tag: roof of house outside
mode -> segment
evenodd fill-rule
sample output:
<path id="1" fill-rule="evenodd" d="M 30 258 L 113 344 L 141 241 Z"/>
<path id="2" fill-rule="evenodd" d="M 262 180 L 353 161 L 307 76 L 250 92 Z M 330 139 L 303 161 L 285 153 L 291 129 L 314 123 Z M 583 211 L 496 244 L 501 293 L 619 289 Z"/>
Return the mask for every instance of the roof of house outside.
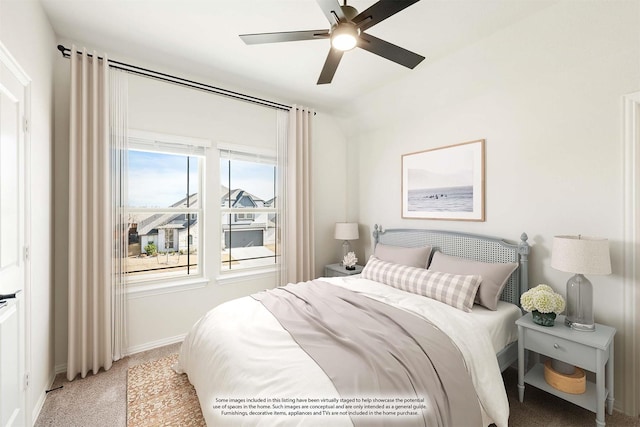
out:
<path id="1" fill-rule="evenodd" d="M 240 189 L 235 189 L 222 194 L 224 195 L 221 198 L 221 202 L 223 205 L 229 201 L 229 197 L 232 200 L 231 207 L 237 207 L 243 202 L 243 198 L 250 200 L 255 207 L 259 204 L 255 202 L 261 202 L 264 206 L 265 201 L 259 197 L 252 194 L 244 190 Z M 241 205 L 242 207 L 246 207 L 246 205 Z"/>
<path id="2" fill-rule="evenodd" d="M 154 230 L 171 228 L 175 229 L 186 228 L 189 222 L 188 216 L 183 213 L 166 213 L 164 214 L 152 214 L 138 221 L 137 232 L 140 235 L 148 235 Z M 227 187 L 221 186 L 222 193 L 221 204 L 224 205 L 228 202 L 230 193 L 232 202 L 231 207 L 270 207 L 275 200 L 275 197 L 266 202 L 261 198 L 241 189 L 236 189 L 229 191 Z M 187 207 L 187 197 L 169 206 L 174 208 L 178 207 Z M 189 207 L 198 203 L 198 192 L 189 196 Z M 268 219 L 270 226 L 274 226 L 275 214 L 269 214 Z M 197 219 L 190 221 L 191 226 L 197 224 Z"/>
<path id="3" fill-rule="evenodd" d="M 175 214 L 177 213 L 166 213 L 164 214 L 154 214 L 138 222 L 137 231 L 139 235 L 147 235 L 153 230 L 163 226 L 168 229 L 167 225 L 172 224 L 170 228 L 180 228 L 179 225 L 183 225 L 183 228 L 187 228 L 187 223 L 189 222 L 188 215 L 186 219 L 184 213 Z M 171 205 L 171 207 L 187 207 L 187 196 L 179 201 Z M 195 193 L 189 196 L 189 206 L 195 205 L 198 201 L 198 194 Z M 190 222 L 191 227 L 197 223 L 197 219 Z"/>

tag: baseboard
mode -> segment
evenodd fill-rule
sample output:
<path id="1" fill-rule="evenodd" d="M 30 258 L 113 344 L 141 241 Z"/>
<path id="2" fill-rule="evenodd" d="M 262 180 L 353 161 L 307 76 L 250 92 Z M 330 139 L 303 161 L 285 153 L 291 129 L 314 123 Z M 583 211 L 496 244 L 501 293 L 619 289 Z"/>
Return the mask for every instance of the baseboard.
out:
<path id="1" fill-rule="evenodd" d="M 44 405 L 47 395 L 47 390 L 50 390 L 52 387 L 57 373 L 54 372 L 47 383 L 48 384 L 45 390 L 42 390 L 38 399 L 33 408 L 32 412 L 32 416 L 31 420 L 32 424 L 35 424 Z M 65 369 L 66 371 L 66 364 Z"/>
<path id="2" fill-rule="evenodd" d="M 124 356 L 126 356 L 150 350 L 164 346 L 174 344 L 183 341 L 186 335 L 187 334 L 182 334 L 177 336 L 166 338 L 138 345 L 127 348 L 124 352 Z M 61 373 L 65 373 L 67 370 L 67 364 L 65 363 L 54 366 L 54 376 Z"/>
<path id="3" fill-rule="evenodd" d="M 126 356 L 138 353 L 173 344 L 178 343 L 183 341 L 186 335 L 187 334 L 182 334 L 177 336 L 166 338 L 150 342 L 134 346 L 127 348 L 124 353 Z"/>
<path id="4" fill-rule="evenodd" d="M 67 370 L 67 364 L 65 363 L 57 365 L 54 368 L 54 376 L 61 373 L 65 373 Z"/>

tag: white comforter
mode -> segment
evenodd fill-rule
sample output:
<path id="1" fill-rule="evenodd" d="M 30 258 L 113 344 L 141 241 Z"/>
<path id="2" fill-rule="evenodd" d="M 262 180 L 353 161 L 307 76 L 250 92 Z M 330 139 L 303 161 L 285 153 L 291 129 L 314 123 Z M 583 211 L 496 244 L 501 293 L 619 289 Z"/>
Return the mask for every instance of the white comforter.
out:
<path id="1" fill-rule="evenodd" d="M 187 374 L 197 393 L 206 422 L 210 426 L 327 426 L 327 420 L 320 416 L 270 417 L 221 415 L 220 408 L 214 409 L 216 398 L 270 398 L 277 397 L 298 398 L 317 397 L 336 398 L 340 397 L 332 383 L 319 366 L 301 349 L 267 309 L 259 302 L 250 297 L 244 297 L 223 304 L 213 309 L 195 324 L 183 343 L 176 371 Z M 440 302 L 406 292 L 356 276 L 341 278 L 327 278 L 321 279 L 413 313 L 430 321 L 451 337 L 464 357 L 483 410 L 483 420 L 485 425 L 495 422 L 498 427 L 507 427 L 509 407 L 501 375 L 488 332 L 482 327 L 476 325 L 468 314 Z M 353 426 L 348 416 L 331 415 L 330 422 L 331 426 Z"/>

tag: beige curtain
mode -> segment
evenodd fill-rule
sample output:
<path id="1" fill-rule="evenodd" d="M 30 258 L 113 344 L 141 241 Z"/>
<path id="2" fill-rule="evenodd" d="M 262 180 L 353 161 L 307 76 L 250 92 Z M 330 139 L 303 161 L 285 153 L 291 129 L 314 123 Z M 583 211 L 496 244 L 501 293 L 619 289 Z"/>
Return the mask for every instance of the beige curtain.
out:
<path id="1" fill-rule="evenodd" d="M 112 366 L 111 280 L 112 262 L 111 255 L 111 209 L 109 171 L 109 125 L 108 64 L 106 58 L 100 61 L 95 51 L 90 58 L 85 49 L 81 55 L 75 53 L 77 48 L 71 46 L 71 71 L 69 173 L 69 263 L 68 318 L 68 348 L 67 379 L 72 380 L 79 374 L 84 378 L 90 369 L 95 374 L 101 368 L 108 369 Z"/>
<path id="2" fill-rule="evenodd" d="M 284 194 L 285 206 L 283 218 L 284 244 L 282 256 L 283 268 L 283 279 L 282 284 L 310 280 L 315 278 L 314 222 L 313 207 L 311 150 L 312 146 L 312 119 L 314 114 L 313 110 L 294 105 L 288 113 L 288 131 L 282 155 L 286 163 L 284 184 L 285 188 Z"/>

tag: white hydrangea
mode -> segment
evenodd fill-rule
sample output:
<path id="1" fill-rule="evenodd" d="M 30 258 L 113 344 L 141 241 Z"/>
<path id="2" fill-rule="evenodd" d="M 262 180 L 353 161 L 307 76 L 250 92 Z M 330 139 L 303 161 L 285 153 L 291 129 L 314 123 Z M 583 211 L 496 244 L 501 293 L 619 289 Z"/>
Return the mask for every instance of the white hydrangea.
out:
<path id="1" fill-rule="evenodd" d="M 535 310 L 544 313 L 549 313 L 553 312 L 557 314 L 561 313 L 565 308 L 565 302 L 562 296 L 554 291 L 551 287 L 545 284 L 541 284 L 522 294 L 520 301 L 523 309 L 530 312 Z"/>
<path id="2" fill-rule="evenodd" d="M 527 291 L 528 292 L 523 293 L 521 296 L 520 302 L 523 309 L 529 312 L 535 310 L 534 303 L 534 298 L 533 294 Z"/>
<path id="3" fill-rule="evenodd" d="M 556 310 L 553 311 L 557 313 L 558 314 L 565 310 L 565 306 L 566 307 L 564 298 L 559 294 L 558 293 L 554 293 L 555 302 Z"/>
<path id="4" fill-rule="evenodd" d="M 540 284 L 534 288 L 535 290 L 536 288 L 537 292 L 544 291 L 554 293 L 554 290 L 548 285 L 544 284 Z"/>
<path id="5" fill-rule="evenodd" d="M 554 311 L 555 303 L 555 299 L 552 293 L 545 291 L 539 291 L 534 297 L 534 305 L 540 313 L 549 313 Z"/>

